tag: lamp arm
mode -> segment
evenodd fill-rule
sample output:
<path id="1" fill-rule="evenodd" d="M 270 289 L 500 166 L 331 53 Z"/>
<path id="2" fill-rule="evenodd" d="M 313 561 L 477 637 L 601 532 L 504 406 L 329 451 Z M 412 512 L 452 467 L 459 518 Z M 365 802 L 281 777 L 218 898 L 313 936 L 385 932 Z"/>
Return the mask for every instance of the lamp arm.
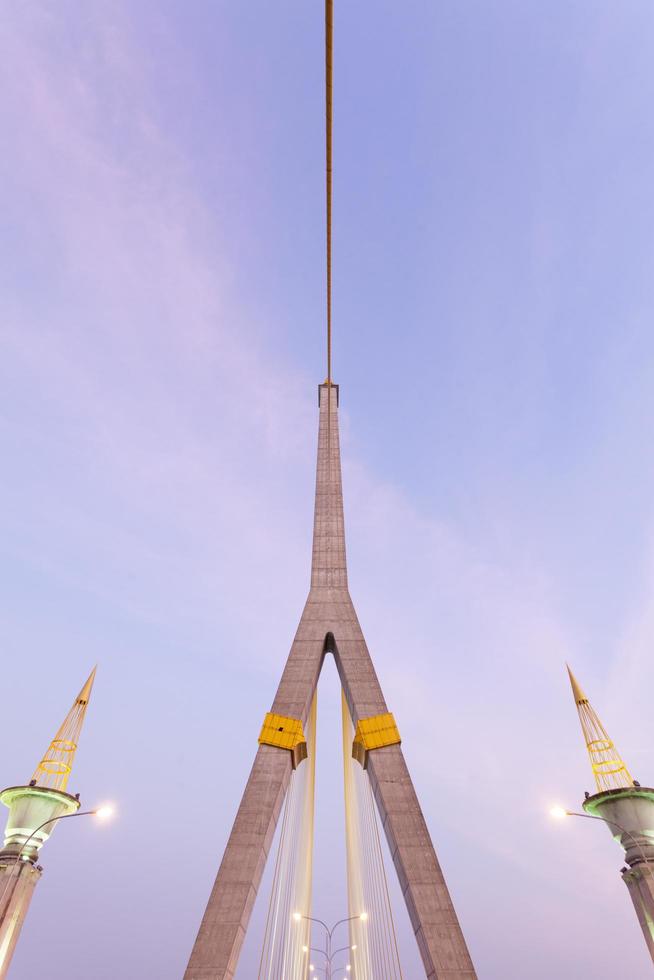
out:
<path id="1" fill-rule="evenodd" d="M 654 881 L 654 872 L 651 867 L 640 843 L 632 833 L 614 820 L 590 814 L 573 811 L 566 811 L 567 815 L 577 816 L 586 819 L 596 820 L 604 823 L 611 827 L 617 828 L 621 833 L 629 838 L 634 844 L 638 850 L 645 867 Z"/>
<path id="2" fill-rule="evenodd" d="M 342 924 L 352 921 L 360 919 L 361 917 L 359 914 L 354 916 L 350 916 L 337 921 L 329 932 L 331 937 L 337 927 Z"/>

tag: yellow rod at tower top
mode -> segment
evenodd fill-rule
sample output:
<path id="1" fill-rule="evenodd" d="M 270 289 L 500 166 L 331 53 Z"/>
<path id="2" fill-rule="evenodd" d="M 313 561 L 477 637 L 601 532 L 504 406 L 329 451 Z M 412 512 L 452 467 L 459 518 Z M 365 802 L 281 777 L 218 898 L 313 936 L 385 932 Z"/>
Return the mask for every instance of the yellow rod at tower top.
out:
<path id="1" fill-rule="evenodd" d="M 325 112 L 326 154 L 326 279 L 327 305 L 327 459 L 328 481 L 331 488 L 332 461 L 331 440 L 332 342 L 332 143 L 333 121 L 333 0 L 325 0 Z M 328 506 L 331 510 L 332 501 L 330 492 Z"/>
<path id="2" fill-rule="evenodd" d="M 578 705 L 588 701 L 587 697 L 583 691 L 572 671 L 570 667 L 566 664 L 575 702 Z"/>
<path id="3" fill-rule="evenodd" d="M 326 277 L 327 299 L 327 383 L 331 388 L 332 378 L 331 351 L 332 333 L 332 141 L 333 119 L 333 0 L 325 0 L 325 85 L 326 111 L 325 115 L 326 131 Z"/>

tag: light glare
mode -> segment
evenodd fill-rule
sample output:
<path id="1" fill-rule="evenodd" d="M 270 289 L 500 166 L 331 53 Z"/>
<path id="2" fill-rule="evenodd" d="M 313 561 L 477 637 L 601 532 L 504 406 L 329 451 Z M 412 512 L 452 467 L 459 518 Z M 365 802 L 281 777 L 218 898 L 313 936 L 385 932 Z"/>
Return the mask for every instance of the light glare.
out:
<path id="1" fill-rule="evenodd" d="M 568 815 L 568 811 L 560 805 L 555 805 L 550 810 L 550 814 L 553 818 L 558 819 L 563 819 Z"/>

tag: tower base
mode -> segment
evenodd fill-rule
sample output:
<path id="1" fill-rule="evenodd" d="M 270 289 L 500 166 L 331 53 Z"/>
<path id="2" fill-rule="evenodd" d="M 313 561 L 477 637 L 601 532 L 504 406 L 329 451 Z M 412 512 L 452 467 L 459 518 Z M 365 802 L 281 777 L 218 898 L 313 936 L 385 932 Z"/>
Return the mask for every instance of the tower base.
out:
<path id="1" fill-rule="evenodd" d="M 654 788 L 634 786 L 610 790 L 591 796 L 583 802 L 583 808 L 589 815 L 603 820 L 607 825 L 613 837 L 624 848 L 626 861 L 630 867 L 623 870 L 622 877 L 629 891 L 651 957 L 654 962 Z"/>
<path id="2" fill-rule="evenodd" d="M 74 813 L 80 806 L 79 800 L 68 793 L 35 785 L 8 787 L 0 793 L 0 801 L 10 809 L 4 836 L 4 847 L 0 852 L 0 980 L 6 976 L 17 941 L 36 885 L 41 875 L 41 868 L 35 864 L 39 849 L 49 836 L 60 817 Z"/>
<path id="3" fill-rule="evenodd" d="M 650 955 L 654 962 L 654 867 L 650 864 L 640 864 L 633 868 L 623 871 L 622 877 L 630 894 Z"/>
<path id="4" fill-rule="evenodd" d="M 41 868 L 28 860 L 16 861 L 15 854 L 7 855 L 0 851 L 0 980 L 6 977 L 17 941 L 30 904 L 34 889 L 41 876 Z"/>

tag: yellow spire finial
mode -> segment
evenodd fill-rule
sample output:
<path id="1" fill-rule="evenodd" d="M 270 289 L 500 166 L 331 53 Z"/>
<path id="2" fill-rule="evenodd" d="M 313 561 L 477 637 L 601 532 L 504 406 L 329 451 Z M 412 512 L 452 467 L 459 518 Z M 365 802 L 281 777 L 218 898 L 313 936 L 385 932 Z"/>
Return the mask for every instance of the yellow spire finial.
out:
<path id="1" fill-rule="evenodd" d="M 97 665 L 96 665 L 89 676 L 78 696 L 76 704 L 88 704 L 97 669 Z"/>
<path id="2" fill-rule="evenodd" d="M 633 779 L 613 743 L 570 668 L 566 664 L 578 714 L 598 792 L 633 786 Z"/>
<path id="3" fill-rule="evenodd" d="M 575 677 L 569 665 L 566 665 L 576 705 L 589 701 Z"/>
<path id="4" fill-rule="evenodd" d="M 38 785 L 65 792 L 77 748 L 80 733 L 94 682 L 97 667 L 94 667 L 74 702 L 66 718 L 59 729 L 32 777 Z"/>

